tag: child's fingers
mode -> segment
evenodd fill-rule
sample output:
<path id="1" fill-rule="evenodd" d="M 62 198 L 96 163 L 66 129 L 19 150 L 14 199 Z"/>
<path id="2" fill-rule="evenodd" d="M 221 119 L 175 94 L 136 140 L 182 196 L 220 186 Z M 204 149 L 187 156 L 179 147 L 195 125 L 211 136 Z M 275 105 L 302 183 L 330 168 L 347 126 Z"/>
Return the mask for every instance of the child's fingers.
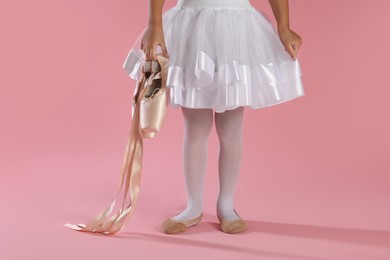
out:
<path id="1" fill-rule="evenodd" d="M 293 42 L 292 44 L 292 48 L 293 48 L 296 55 L 298 54 L 300 46 L 299 42 Z"/>
<path id="2" fill-rule="evenodd" d="M 149 48 L 147 48 L 146 59 L 147 60 L 156 60 L 156 55 L 155 57 L 156 50 L 155 52 L 156 48 L 156 44 L 154 44 Z"/>
<path id="3" fill-rule="evenodd" d="M 287 45 L 287 50 L 292 58 L 295 60 L 296 58 L 296 53 L 293 47 L 293 44 L 291 43 Z"/>
<path id="4" fill-rule="evenodd" d="M 162 51 L 164 55 L 165 56 L 169 58 L 170 58 L 169 54 L 166 47 L 166 46 L 164 41 L 161 45 L 162 47 Z"/>
<path id="5" fill-rule="evenodd" d="M 151 50 L 150 51 L 150 57 L 153 61 L 154 60 L 156 59 L 155 55 L 155 51 L 156 47 L 157 46 L 153 45 Z"/>
<path id="6" fill-rule="evenodd" d="M 153 47 L 151 48 L 146 48 L 145 57 L 146 55 L 146 60 L 151 61 L 149 60 L 153 60 L 153 55 L 154 55 L 153 51 Z"/>

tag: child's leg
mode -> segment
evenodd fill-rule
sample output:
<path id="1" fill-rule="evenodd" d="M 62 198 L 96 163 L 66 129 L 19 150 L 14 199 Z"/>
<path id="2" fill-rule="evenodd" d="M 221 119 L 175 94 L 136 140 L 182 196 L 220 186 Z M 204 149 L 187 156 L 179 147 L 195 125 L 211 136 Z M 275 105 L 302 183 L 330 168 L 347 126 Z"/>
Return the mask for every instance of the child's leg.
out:
<path id="1" fill-rule="evenodd" d="M 194 109 L 182 107 L 182 112 L 184 119 L 184 137 L 182 150 L 183 158 L 183 168 L 187 193 L 187 205 L 186 209 L 174 217 L 175 220 L 180 221 L 191 219 L 197 217 L 203 211 L 203 193 L 204 181 L 203 183 L 206 168 L 208 143 L 208 137 L 211 131 L 213 123 L 213 109 Z"/>
<path id="2" fill-rule="evenodd" d="M 219 160 L 218 164 L 219 170 L 219 179 L 220 185 L 219 196 L 217 202 L 217 209 L 220 215 L 224 219 L 233 220 L 239 218 L 233 210 L 234 194 L 235 187 L 238 179 L 242 152 L 242 127 L 244 107 L 239 107 L 233 110 L 227 110 L 222 113 L 215 113 L 215 123 L 219 141 Z"/>

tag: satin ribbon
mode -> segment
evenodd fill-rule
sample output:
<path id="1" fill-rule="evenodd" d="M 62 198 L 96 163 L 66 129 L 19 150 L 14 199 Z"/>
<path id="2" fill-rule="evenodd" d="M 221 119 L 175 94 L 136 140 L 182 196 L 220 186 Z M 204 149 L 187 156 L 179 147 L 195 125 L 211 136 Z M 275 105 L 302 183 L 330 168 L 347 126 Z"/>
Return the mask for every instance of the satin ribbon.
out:
<path id="1" fill-rule="evenodd" d="M 137 49 L 132 48 L 129 52 L 122 66 L 123 68 L 131 78 L 138 81 L 140 78 L 142 74 L 141 69 L 142 71 L 142 64 L 145 59 L 145 58 L 142 51 Z"/>
<path id="2" fill-rule="evenodd" d="M 205 52 L 201 51 L 200 50 L 197 54 L 195 70 L 195 74 L 201 86 L 207 86 L 213 83 L 215 64 L 212 60 Z"/>
<path id="3" fill-rule="evenodd" d="M 141 99 L 144 95 L 146 88 L 142 88 L 139 94 L 132 114 L 133 118 L 128 140 L 126 147 L 123 164 L 121 172 L 119 189 L 115 200 L 111 203 L 109 207 L 99 214 L 91 221 L 87 224 L 78 224 L 76 225 L 68 223 L 63 225 L 74 230 L 87 232 L 100 233 L 107 235 L 114 234 L 123 229 L 130 219 L 135 209 L 136 204 L 140 188 L 140 179 L 142 168 L 143 144 L 142 131 L 139 126 L 140 118 L 140 104 Z M 112 211 L 117 201 L 119 194 L 122 188 L 125 181 L 125 188 L 123 200 L 121 208 L 116 214 L 109 218 L 107 217 Z M 147 79 L 144 76 L 138 83 L 142 87 Z M 129 192 L 130 200 L 129 204 L 125 207 L 125 202 Z"/>

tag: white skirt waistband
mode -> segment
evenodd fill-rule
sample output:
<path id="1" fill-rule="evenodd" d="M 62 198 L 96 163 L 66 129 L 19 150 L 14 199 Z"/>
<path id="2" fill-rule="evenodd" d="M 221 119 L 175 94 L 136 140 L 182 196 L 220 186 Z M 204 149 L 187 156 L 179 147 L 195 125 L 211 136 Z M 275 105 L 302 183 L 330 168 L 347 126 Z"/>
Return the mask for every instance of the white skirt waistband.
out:
<path id="1" fill-rule="evenodd" d="M 251 4 L 249 0 L 178 0 L 176 7 L 191 8 L 201 8 L 205 7 L 218 8 L 248 8 L 252 9 L 254 8 Z"/>

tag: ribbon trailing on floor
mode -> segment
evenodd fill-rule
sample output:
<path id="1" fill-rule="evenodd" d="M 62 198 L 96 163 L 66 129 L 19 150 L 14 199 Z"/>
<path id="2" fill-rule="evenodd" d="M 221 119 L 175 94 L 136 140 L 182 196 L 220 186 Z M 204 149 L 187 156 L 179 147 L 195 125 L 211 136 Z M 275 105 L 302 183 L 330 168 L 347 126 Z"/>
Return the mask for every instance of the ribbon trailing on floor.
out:
<path id="1" fill-rule="evenodd" d="M 142 170 L 143 142 L 142 131 L 139 126 L 140 120 L 140 104 L 141 99 L 144 95 L 146 88 L 142 88 L 139 94 L 134 110 L 132 122 L 128 140 L 125 151 L 123 165 L 121 170 L 120 183 L 119 189 L 115 200 L 111 203 L 109 207 L 99 214 L 91 221 L 87 224 L 77 224 L 77 225 L 68 223 L 63 225 L 74 230 L 87 232 L 100 233 L 107 235 L 112 235 L 122 230 L 131 218 L 135 208 L 140 188 L 140 178 Z M 124 182 L 125 182 L 125 188 L 123 200 L 121 208 L 116 214 L 111 217 L 108 217 L 112 211 L 117 201 Z M 142 80 L 138 82 L 138 86 L 144 86 L 145 79 L 144 75 Z M 129 204 L 125 207 L 125 202 L 129 192 L 130 200 Z"/>

